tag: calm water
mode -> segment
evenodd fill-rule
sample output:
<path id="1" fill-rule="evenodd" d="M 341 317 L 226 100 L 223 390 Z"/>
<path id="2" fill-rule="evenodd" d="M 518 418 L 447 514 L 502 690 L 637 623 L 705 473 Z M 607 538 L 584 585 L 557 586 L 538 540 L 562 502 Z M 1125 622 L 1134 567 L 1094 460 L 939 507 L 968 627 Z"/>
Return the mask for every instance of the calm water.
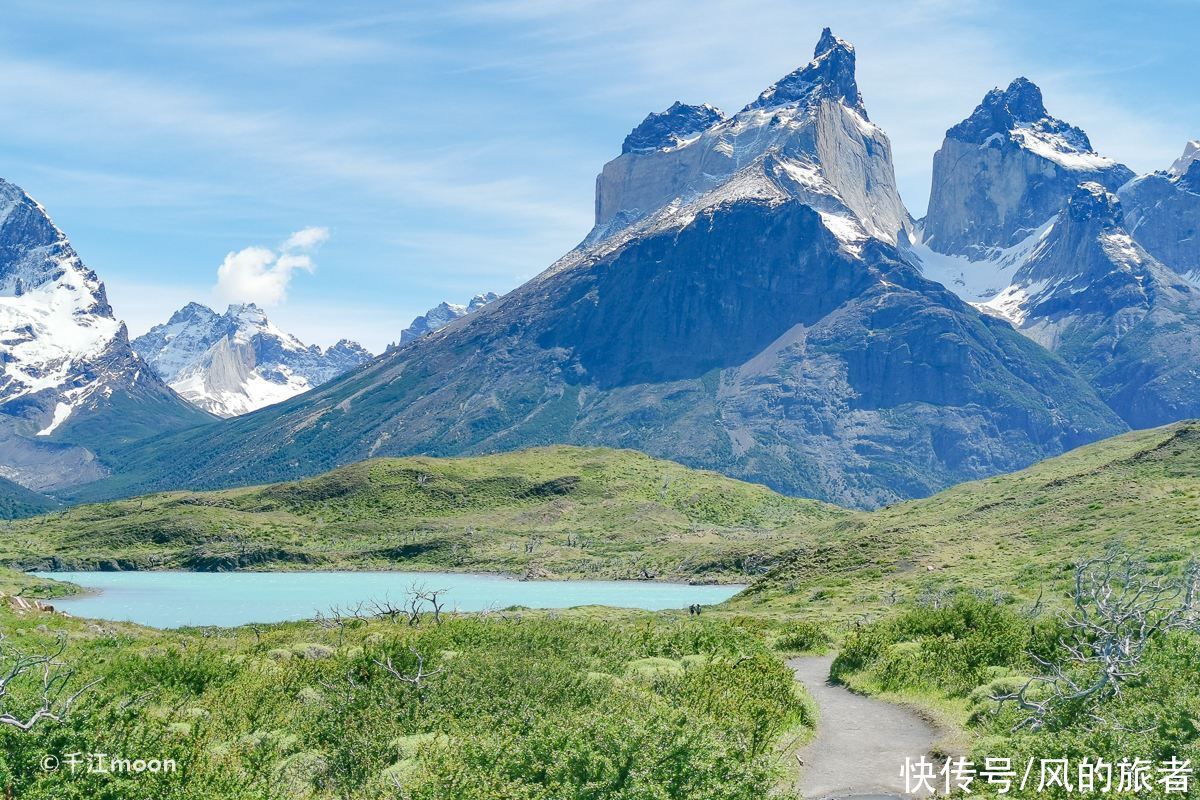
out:
<path id="1" fill-rule="evenodd" d="M 742 589 L 738 586 L 694 586 L 667 583 L 607 581 L 521 581 L 495 576 L 443 573 L 367 572 L 219 573 L 147 572 L 68 572 L 38 573 L 42 577 L 72 582 L 93 591 L 88 595 L 53 600 L 55 607 L 77 616 L 134 622 L 161 628 L 195 625 L 233 626 L 253 622 L 270 622 L 308 618 L 335 605 L 343 606 L 374 599 L 401 602 L 409 586 L 446 590 L 446 610 L 474 611 L 518 605 L 534 608 L 566 608 L 583 605 L 602 605 L 653 610 L 720 603 Z"/>

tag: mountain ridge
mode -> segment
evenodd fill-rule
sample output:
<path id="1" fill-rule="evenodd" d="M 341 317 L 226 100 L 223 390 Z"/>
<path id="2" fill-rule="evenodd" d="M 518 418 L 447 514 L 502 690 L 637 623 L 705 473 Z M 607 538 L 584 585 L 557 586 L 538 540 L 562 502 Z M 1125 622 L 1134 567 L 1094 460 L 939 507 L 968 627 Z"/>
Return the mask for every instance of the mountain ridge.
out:
<path id="1" fill-rule="evenodd" d="M 175 312 L 166 323 L 158 325 L 132 341 L 133 349 L 143 356 L 159 377 L 193 405 L 221 417 L 235 416 L 293 397 L 369 361 L 373 357 L 360 344 L 344 339 L 325 349 L 305 343 L 275 326 L 255 303 L 230 305 L 224 314 L 218 314 L 206 306 L 192 302 Z"/>

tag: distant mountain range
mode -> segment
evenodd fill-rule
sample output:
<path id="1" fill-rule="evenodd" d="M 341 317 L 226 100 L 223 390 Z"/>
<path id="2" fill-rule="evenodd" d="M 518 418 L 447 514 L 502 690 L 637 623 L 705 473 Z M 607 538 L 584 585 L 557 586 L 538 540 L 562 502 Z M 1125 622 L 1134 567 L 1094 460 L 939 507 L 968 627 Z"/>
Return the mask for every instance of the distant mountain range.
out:
<path id="1" fill-rule="evenodd" d="M 372 354 L 356 342 L 344 339 L 325 349 L 303 343 L 297 337 L 281 330 L 267 318 L 265 311 L 254 304 L 232 305 L 222 314 L 194 301 L 180 309 L 165 323 L 134 339 L 131 345 L 163 381 L 193 405 L 220 417 L 234 417 L 271 405 L 310 390 L 371 360 Z M 399 343 L 388 346 L 389 351 L 436 331 L 497 299 L 495 292 L 475 296 L 466 306 L 443 302 L 417 318 L 401 332 Z"/>
<path id="2" fill-rule="evenodd" d="M 476 295 L 465 305 L 453 304 L 445 301 L 430 309 L 423 315 L 416 317 L 408 327 L 401 331 L 399 342 L 389 345 L 387 350 L 392 350 L 440 330 L 452 322 L 476 311 L 488 304 L 498 299 L 499 295 L 493 292 Z"/>
<path id="3" fill-rule="evenodd" d="M 276 327 L 256 304 L 231 305 L 223 315 L 197 303 L 190 303 L 160 325 L 132 341 L 133 348 L 183 399 L 220 417 L 236 416 L 282 401 L 320 385 L 370 360 L 373 356 L 358 343 L 343 339 L 325 350 L 315 345 L 307 345 Z"/>
<path id="4" fill-rule="evenodd" d="M 1084 131 L 1047 113 L 1039 87 L 1022 78 L 990 92 L 964 121 L 950 128 L 936 159 L 927 217 L 914 221 L 897 192 L 889 139 L 870 119 L 856 81 L 854 48 L 825 29 L 811 61 L 770 86 L 737 113 L 677 102 L 638 124 L 597 178 L 595 226 L 580 245 L 528 283 L 500 298 L 482 297 L 465 307 L 442 304 L 417 320 L 386 353 L 315 388 L 240 417 L 106 450 L 99 479 L 70 493 L 80 499 L 175 487 L 206 488 L 296 478 L 376 455 L 473 454 L 555 443 L 626 447 L 847 506 L 874 507 L 1016 468 L 1124 430 L 1198 415 L 1197 278 L 1200 254 L 1194 233 L 1200 176 L 1195 142 L 1170 169 L 1143 177 L 1095 151 Z M 245 358 L 223 352 L 200 360 L 205 393 Z M 187 392 L 175 355 L 148 356 L 176 387 Z M 233 325 L 256 308 L 206 316 L 208 326 Z M 203 336 L 179 352 L 211 354 Z M 172 348 L 139 342 L 138 347 L 162 355 Z"/>

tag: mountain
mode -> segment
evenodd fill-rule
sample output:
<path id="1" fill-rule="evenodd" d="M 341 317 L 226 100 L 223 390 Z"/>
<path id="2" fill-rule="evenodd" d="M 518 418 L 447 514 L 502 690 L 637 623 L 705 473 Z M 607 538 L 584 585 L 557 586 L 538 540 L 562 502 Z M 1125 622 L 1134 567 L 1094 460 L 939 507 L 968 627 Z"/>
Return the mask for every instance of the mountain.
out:
<path id="1" fill-rule="evenodd" d="M 1190 141 L 1183 154 L 1168 170 L 1141 176 L 1122 187 L 1120 193 L 1129 229 L 1136 241 L 1156 258 L 1200 288 L 1200 141 Z"/>
<path id="2" fill-rule="evenodd" d="M 324 383 L 370 360 L 373 356 L 357 343 L 343 339 L 325 350 L 315 345 L 307 345 L 275 326 L 255 304 L 230 305 L 224 315 L 198 303 L 189 303 L 165 322 L 132 341 L 134 350 L 144 358 L 157 374 L 190 403 L 217 416 L 231 417 L 282 401 Z"/>
<path id="3" fill-rule="evenodd" d="M 1163 265 L 1132 237 L 1121 202 L 1112 191 L 1127 183 L 1129 170 L 1091 151 L 1085 132 L 1046 114 L 1040 90 L 1026 79 L 1017 79 L 1005 90 L 992 90 L 969 118 L 951 129 L 935 158 L 930 213 L 917 227 L 917 241 L 910 248 L 925 276 L 939 281 L 985 311 L 1007 319 L 1024 334 L 1063 357 L 1131 427 L 1149 427 L 1200 415 L 1200 290 Z"/>
<path id="4" fill-rule="evenodd" d="M 1135 176 L 1130 169 L 1096 153 L 1084 131 L 1047 114 L 1040 89 L 1026 78 L 1017 78 L 1006 89 L 994 88 L 967 119 L 948 130 L 942 146 L 934 156 L 932 188 L 928 212 L 920 231 L 925 244 L 937 252 L 983 260 L 1007 248 L 1019 247 L 1056 214 L 1081 182 L 1096 182 L 1112 192 Z"/>
<path id="5" fill-rule="evenodd" d="M 18 187 L 0 179 L 0 461 L 0 476 L 41 493 L 99 478 L 109 473 L 102 456 L 113 448 L 139 438 L 204 422 L 210 417 L 184 403 L 132 351 L 125 326 L 114 317 L 101 281 L 84 263 L 41 206 Z"/>
<path id="6" fill-rule="evenodd" d="M 474 454 L 556 443 L 626 447 L 839 504 L 869 507 L 928 493 L 966 479 L 1007 471 L 1124 429 L 1121 422 L 1068 366 L 1004 322 L 982 314 L 939 285 L 922 277 L 896 245 L 912 227 L 895 188 L 888 137 L 868 119 L 854 78 L 854 48 L 825 30 L 811 62 L 780 80 L 734 116 L 676 108 L 639 126 L 598 178 L 596 226 L 581 245 L 516 291 L 299 398 L 224 423 L 125 451 L 126 472 L 76 495 L 95 498 L 153 488 L 222 486 L 300 477 L 372 456 Z"/>
<path id="7" fill-rule="evenodd" d="M 817 210 L 840 235 L 852 241 L 866 234 L 891 243 L 911 222 L 896 189 L 890 142 L 882 130 L 869 121 L 855 79 L 855 49 L 825 29 L 811 61 L 763 91 L 759 97 L 730 119 L 710 105 L 685 106 L 677 102 L 661 114 L 651 114 L 625 139 L 620 156 L 606 164 L 596 182 L 596 226 L 583 244 L 585 249 L 640 222 L 650 225 L 666 219 L 708 194 L 708 204 L 745 197 L 792 197 Z"/>
<path id="8" fill-rule="evenodd" d="M 499 295 L 492 291 L 485 294 L 475 295 L 466 306 L 448 303 L 444 301 L 424 314 L 415 318 L 411 324 L 401 332 L 399 343 L 390 345 L 387 349 L 391 350 L 441 329 L 450 323 L 473 312 L 498 299 Z"/>

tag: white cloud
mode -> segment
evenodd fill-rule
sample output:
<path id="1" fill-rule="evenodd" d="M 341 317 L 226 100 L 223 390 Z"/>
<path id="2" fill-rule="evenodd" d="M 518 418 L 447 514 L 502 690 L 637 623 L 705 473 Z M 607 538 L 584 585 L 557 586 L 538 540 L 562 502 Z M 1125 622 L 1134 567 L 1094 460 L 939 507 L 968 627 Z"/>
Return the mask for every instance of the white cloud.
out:
<path id="1" fill-rule="evenodd" d="M 293 233 L 281 246 L 278 251 L 259 246 L 253 246 L 228 253 L 217 272 L 216 294 L 222 301 L 232 303 L 254 303 L 265 306 L 277 306 L 286 300 L 288 288 L 295 273 L 299 271 L 311 273 L 316 267 L 306 251 L 310 251 L 328 239 L 328 229 L 320 227 L 309 227 Z"/>

